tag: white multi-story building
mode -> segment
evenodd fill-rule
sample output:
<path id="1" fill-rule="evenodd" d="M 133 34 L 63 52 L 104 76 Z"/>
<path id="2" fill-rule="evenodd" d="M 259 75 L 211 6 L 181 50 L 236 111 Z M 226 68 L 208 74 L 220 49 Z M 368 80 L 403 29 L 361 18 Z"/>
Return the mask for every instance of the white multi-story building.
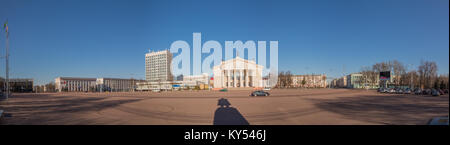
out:
<path id="1" fill-rule="evenodd" d="M 103 89 L 101 91 L 121 92 L 124 91 L 134 91 L 136 87 L 136 83 L 138 82 L 142 82 L 141 80 L 131 79 L 112 78 L 98 78 L 97 77 L 96 84 L 99 89 Z"/>
<path id="2" fill-rule="evenodd" d="M 197 84 L 209 84 L 209 75 L 206 73 L 202 73 L 204 74 L 199 75 L 183 76 L 183 82 L 195 82 Z"/>
<path id="3" fill-rule="evenodd" d="M 173 79 L 171 68 L 172 54 L 168 51 L 170 50 L 165 50 L 161 51 L 153 52 L 146 53 L 145 58 L 146 77 L 146 81 L 172 81 Z"/>
<path id="4" fill-rule="evenodd" d="M 136 87 L 136 83 L 144 81 L 142 80 L 130 79 L 112 78 L 86 78 L 66 77 L 59 77 L 55 79 L 55 87 L 58 92 L 87 92 L 102 91 L 100 92 L 106 91 L 110 92 L 129 91 L 133 91 Z"/>
<path id="5" fill-rule="evenodd" d="M 56 88 L 58 92 L 66 91 L 71 92 L 80 92 L 95 91 L 96 87 L 96 78 L 84 78 L 66 77 L 59 77 L 55 79 L 55 88 Z"/>
<path id="6" fill-rule="evenodd" d="M 292 86 L 294 87 L 298 87 L 315 88 L 325 88 L 327 85 L 326 79 L 326 75 L 325 74 L 321 74 L 319 75 L 294 75 L 290 78 L 292 78 Z"/>

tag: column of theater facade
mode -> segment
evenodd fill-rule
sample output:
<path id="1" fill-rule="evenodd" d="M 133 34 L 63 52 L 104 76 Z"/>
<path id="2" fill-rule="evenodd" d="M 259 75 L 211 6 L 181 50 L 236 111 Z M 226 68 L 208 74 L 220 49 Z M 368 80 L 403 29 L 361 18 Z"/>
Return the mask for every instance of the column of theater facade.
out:
<path id="1" fill-rule="evenodd" d="M 250 81 L 250 77 L 254 77 L 249 75 L 250 74 L 250 70 L 242 69 L 226 69 L 221 73 L 223 74 L 222 81 L 223 86 L 230 87 L 237 87 L 238 85 L 239 84 L 239 87 L 249 87 L 251 84 L 253 87 L 253 83 L 251 82 Z M 238 76 L 239 73 L 239 78 Z M 238 82 L 239 80 L 239 83 Z"/>

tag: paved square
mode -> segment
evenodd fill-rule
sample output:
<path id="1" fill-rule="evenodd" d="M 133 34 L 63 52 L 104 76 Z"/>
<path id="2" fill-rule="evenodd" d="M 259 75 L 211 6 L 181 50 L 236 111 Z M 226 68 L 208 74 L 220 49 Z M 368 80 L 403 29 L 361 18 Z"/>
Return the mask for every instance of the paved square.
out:
<path id="1" fill-rule="evenodd" d="M 214 91 L 178 91 L 157 93 L 153 92 L 96 93 L 45 93 L 37 94 L 31 93 L 15 94 L 6 102 L 1 102 L 0 108 L 12 116 L 1 118 L 1 124 L 132 124 L 155 125 L 192 125 L 199 124 L 203 125 L 224 124 L 276 125 L 329 125 L 378 124 L 425 124 L 430 118 L 440 116 L 447 116 L 449 112 L 449 94 L 437 97 L 396 94 L 380 94 L 373 90 L 325 89 L 272 89 L 269 97 L 249 97 L 251 91 L 245 90 L 240 90 L 224 92 Z"/>

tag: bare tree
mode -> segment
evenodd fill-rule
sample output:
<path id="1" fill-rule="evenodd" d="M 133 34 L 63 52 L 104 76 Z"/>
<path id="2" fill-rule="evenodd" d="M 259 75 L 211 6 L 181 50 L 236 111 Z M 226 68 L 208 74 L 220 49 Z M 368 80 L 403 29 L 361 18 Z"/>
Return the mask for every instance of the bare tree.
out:
<path id="1" fill-rule="evenodd" d="M 278 81 L 276 86 L 279 88 L 282 88 L 284 85 L 285 80 L 284 82 L 284 80 L 285 76 L 283 71 L 280 71 L 278 75 Z"/>
<path id="2" fill-rule="evenodd" d="M 431 88 L 435 80 L 434 78 L 437 77 L 437 68 L 438 70 L 436 63 L 432 61 L 421 61 L 421 65 L 418 67 L 418 71 L 420 80 L 419 83 L 421 88 Z"/>
<path id="3" fill-rule="evenodd" d="M 439 89 L 449 89 L 449 83 L 448 85 L 449 81 L 449 77 L 448 74 L 446 75 L 439 75 L 438 80 L 437 80 L 439 83 Z"/>
<path id="4" fill-rule="evenodd" d="M 396 60 L 394 60 L 389 63 L 392 71 L 393 71 L 394 75 L 393 79 L 396 86 L 397 85 L 401 85 L 401 76 L 405 74 L 406 73 L 406 69 L 404 65 L 400 62 Z"/>
<path id="5" fill-rule="evenodd" d="M 372 66 L 373 71 L 377 72 L 377 73 L 385 71 L 389 71 L 390 70 L 390 66 L 389 63 L 383 62 L 379 63 L 377 63 Z"/>
<path id="6" fill-rule="evenodd" d="M 292 76 L 293 76 L 290 71 L 287 71 L 285 74 L 285 86 L 287 87 L 291 87 L 293 80 L 292 81 Z"/>
<path id="7" fill-rule="evenodd" d="M 56 90 L 54 82 L 49 82 L 51 83 L 45 84 L 46 92 L 55 92 L 55 88 Z"/>
<path id="8" fill-rule="evenodd" d="M 303 88 L 305 87 L 306 81 L 306 76 L 304 76 L 301 83 Z"/>
<path id="9" fill-rule="evenodd" d="M 417 72 L 417 71 L 412 70 L 408 72 L 403 75 L 402 74 L 401 81 L 402 84 L 400 85 L 410 86 L 412 88 L 416 88 L 420 86 L 419 81 L 419 76 Z"/>
<path id="10" fill-rule="evenodd" d="M 369 67 L 362 67 L 360 72 L 362 75 L 361 79 L 361 83 L 364 85 L 368 85 L 373 86 L 377 84 L 378 83 L 377 81 L 378 73 L 374 70 Z"/>

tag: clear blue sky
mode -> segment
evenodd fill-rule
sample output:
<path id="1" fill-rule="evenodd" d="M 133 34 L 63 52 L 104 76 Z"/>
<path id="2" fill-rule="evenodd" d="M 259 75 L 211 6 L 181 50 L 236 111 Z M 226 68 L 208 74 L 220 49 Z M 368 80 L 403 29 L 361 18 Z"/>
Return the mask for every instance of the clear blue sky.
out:
<path id="1" fill-rule="evenodd" d="M 279 70 L 291 70 L 294 74 L 317 73 L 325 73 L 331 77 L 338 77 L 345 73 L 358 72 L 362 66 L 368 66 L 378 62 L 396 59 L 406 64 L 413 64 L 416 68 L 422 59 L 437 62 L 440 74 L 447 74 L 449 69 L 449 0 L 316 0 L 268 1 L 254 0 L 224 1 L 220 0 L 206 1 L 164 0 L 152 1 L 80 0 L 0 0 L 0 23 L 9 20 L 10 36 L 10 58 L 11 77 L 19 77 L 34 78 L 36 84 L 48 83 L 58 76 L 144 78 L 145 70 L 145 54 L 149 49 L 160 50 L 167 49 L 174 40 L 187 40 L 192 47 L 192 32 L 202 32 L 202 40 L 217 40 L 223 45 L 225 40 L 279 40 Z M 0 38 L 0 54 L 4 55 L 5 37 L 3 29 Z M 5 77 L 5 63 L 1 58 L 0 76 Z"/>

